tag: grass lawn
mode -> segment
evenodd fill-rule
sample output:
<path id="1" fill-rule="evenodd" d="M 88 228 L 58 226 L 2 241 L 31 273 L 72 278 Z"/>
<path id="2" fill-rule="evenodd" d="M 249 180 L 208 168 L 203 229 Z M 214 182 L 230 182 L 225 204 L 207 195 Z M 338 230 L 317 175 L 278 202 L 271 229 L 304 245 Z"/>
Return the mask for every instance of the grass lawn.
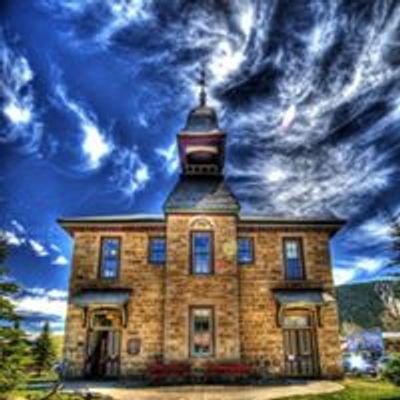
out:
<path id="1" fill-rule="evenodd" d="M 345 379 L 342 383 L 345 388 L 343 391 L 331 394 L 306 396 L 298 396 L 287 398 L 285 399 L 302 400 L 377 400 L 375 399 L 384 400 L 400 400 L 400 387 L 396 386 L 384 381 L 373 379 L 363 378 L 358 379 L 354 378 L 355 379 Z"/>
<path id="2" fill-rule="evenodd" d="M 58 377 L 57 375 L 54 371 L 50 371 L 48 372 L 43 373 L 40 375 L 35 374 L 37 373 L 29 373 L 29 375 L 27 383 L 35 384 L 36 383 L 49 383 L 57 381 Z"/>
<path id="3" fill-rule="evenodd" d="M 18 390 L 9 397 L 10 400 L 37 400 L 43 398 L 43 396 L 48 392 L 46 392 L 42 390 Z M 69 394 L 57 394 L 53 396 L 52 395 L 51 400 L 81 400 L 84 398 L 82 397 L 77 395 Z"/>

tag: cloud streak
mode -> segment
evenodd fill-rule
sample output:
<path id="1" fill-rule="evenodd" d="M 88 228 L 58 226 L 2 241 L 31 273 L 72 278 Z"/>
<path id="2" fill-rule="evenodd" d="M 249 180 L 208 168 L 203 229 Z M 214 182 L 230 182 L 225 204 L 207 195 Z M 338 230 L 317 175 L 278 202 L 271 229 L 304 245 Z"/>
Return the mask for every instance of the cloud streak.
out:
<path id="1" fill-rule="evenodd" d="M 0 144 L 13 144 L 21 152 L 25 154 L 32 154 L 38 151 L 40 147 L 42 139 L 42 124 L 40 120 L 33 87 L 34 73 L 26 57 L 7 42 L 5 33 L 0 29 Z"/>
<path id="2" fill-rule="evenodd" d="M 58 82 L 55 87 L 56 99 L 57 106 L 61 109 L 65 107 L 69 110 L 78 122 L 80 141 L 80 145 L 78 148 L 74 147 L 74 151 L 78 153 L 76 157 L 85 159 L 83 165 L 73 165 L 78 177 L 83 173 L 95 173 L 104 167 L 108 167 L 108 183 L 107 192 L 118 192 L 126 199 L 133 201 L 136 193 L 144 189 L 150 179 L 150 175 L 148 167 L 141 159 L 137 146 L 130 147 L 116 143 L 111 132 L 108 132 L 102 128 L 95 114 L 89 107 L 79 103 L 71 98 L 67 93 L 65 86 L 58 77 Z"/>
<path id="3" fill-rule="evenodd" d="M 101 42 L 99 49 L 124 50 L 121 55 L 137 54 L 140 49 L 142 67 L 165 62 L 180 63 L 176 79 L 188 86 L 187 91 L 197 98 L 198 87 L 194 78 L 200 61 L 206 62 L 210 102 L 218 109 L 224 128 L 228 133 L 231 155 L 227 170 L 235 189 L 249 207 L 267 213 L 306 215 L 332 214 L 348 217 L 357 213 L 360 201 L 371 198 L 389 187 L 398 166 L 394 161 L 398 150 L 384 146 L 394 123 L 399 123 L 399 63 L 394 59 L 398 46 L 396 34 L 400 21 L 399 6 L 369 4 L 353 8 L 339 1 L 326 2 L 315 0 L 303 8 L 294 2 L 286 5 L 278 1 L 233 1 L 223 5 L 178 2 L 166 9 L 155 2 L 105 2 L 103 9 L 98 2 L 62 2 L 54 0 L 46 2 L 46 6 L 60 11 L 61 18 L 69 21 L 70 33 L 81 47 L 87 48 Z M 168 175 L 175 170 L 171 148 L 156 151 L 166 161 Z M 84 20 L 90 18 L 98 22 L 89 32 L 82 29 Z M 158 44 L 154 42 L 153 31 L 159 29 Z M 380 115 L 377 110 L 380 105 L 387 110 Z M 372 112 L 376 113 L 373 119 L 367 117 Z"/>
<path id="4" fill-rule="evenodd" d="M 63 253 L 60 247 L 39 235 L 41 237 L 38 237 L 31 232 L 20 222 L 13 218 L 10 223 L 6 224 L 6 229 L 0 229 L 1 236 L 2 234 L 10 247 L 27 249 L 30 253 L 39 258 L 43 258 L 51 260 L 51 264 L 57 266 L 65 266 L 70 263 Z"/>
<path id="5" fill-rule="evenodd" d="M 56 86 L 55 92 L 61 107 L 65 106 L 74 116 L 78 122 L 81 139 L 81 149 L 85 162 L 84 168 L 89 171 L 97 169 L 101 166 L 104 160 L 110 155 L 113 150 L 114 146 L 111 140 L 107 136 L 105 132 L 101 130 L 95 116 L 87 111 L 85 107 L 72 100 L 67 94 L 65 86 L 59 82 Z"/>
<path id="6" fill-rule="evenodd" d="M 46 321 L 51 321 L 53 328 L 56 327 L 58 331 L 63 329 L 67 306 L 67 292 L 59 289 L 49 289 L 34 287 L 26 290 L 14 300 L 17 312 L 24 317 L 23 321 L 31 331 L 38 331 L 45 320 Z"/>
<path id="7" fill-rule="evenodd" d="M 150 173 L 147 165 L 143 162 L 138 153 L 136 148 L 128 149 L 124 148 L 120 148 L 115 153 L 111 167 L 111 172 L 109 180 L 110 182 L 110 190 L 120 192 L 125 199 L 131 200 L 132 202 L 136 194 L 145 188 L 150 178 Z"/>

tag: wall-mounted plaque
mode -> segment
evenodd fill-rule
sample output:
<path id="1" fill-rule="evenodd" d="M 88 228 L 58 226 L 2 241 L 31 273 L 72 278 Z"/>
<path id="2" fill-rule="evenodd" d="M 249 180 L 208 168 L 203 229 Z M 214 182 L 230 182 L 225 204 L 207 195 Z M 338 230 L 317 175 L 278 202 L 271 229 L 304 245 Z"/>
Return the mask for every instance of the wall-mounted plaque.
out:
<path id="1" fill-rule="evenodd" d="M 128 354 L 133 355 L 138 355 L 140 352 L 140 348 L 141 342 L 139 338 L 132 338 L 128 340 L 127 346 L 127 350 Z"/>

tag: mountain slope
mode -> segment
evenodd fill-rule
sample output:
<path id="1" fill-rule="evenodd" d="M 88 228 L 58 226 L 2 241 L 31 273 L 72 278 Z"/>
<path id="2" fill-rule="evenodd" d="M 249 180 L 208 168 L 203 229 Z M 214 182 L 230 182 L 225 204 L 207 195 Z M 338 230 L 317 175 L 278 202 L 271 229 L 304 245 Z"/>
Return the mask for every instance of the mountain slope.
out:
<path id="1" fill-rule="evenodd" d="M 378 281 L 338 286 L 336 289 L 341 327 L 344 332 L 350 325 L 354 328 L 370 329 L 379 327 L 384 331 L 400 331 L 400 280 L 395 281 Z"/>

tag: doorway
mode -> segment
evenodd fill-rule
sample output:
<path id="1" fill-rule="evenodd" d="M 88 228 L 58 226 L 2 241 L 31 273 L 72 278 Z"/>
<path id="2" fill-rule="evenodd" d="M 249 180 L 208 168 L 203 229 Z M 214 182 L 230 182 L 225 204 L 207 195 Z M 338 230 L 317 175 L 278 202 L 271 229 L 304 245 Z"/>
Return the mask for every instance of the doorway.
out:
<path id="1" fill-rule="evenodd" d="M 92 319 L 90 328 L 88 333 L 88 337 L 85 368 L 87 376 L 93 378 L 113 378 L 118 377 L 120 366 L 120 358 L 121 332 L 112 316 L 105 313 L 100 314 L 95 314 Z"/>
<path id="2" fill-rule="evenodd" d="M 317 342 L 315 325 L 313 316 L 311 312 L 303 311 L 292 311 L 286 313 L 283 318 L 283 333 L 285 365 L 285 375 L 293 377 L 317 377 L 319 374 L 319 360 L 317 348 Z"/>

